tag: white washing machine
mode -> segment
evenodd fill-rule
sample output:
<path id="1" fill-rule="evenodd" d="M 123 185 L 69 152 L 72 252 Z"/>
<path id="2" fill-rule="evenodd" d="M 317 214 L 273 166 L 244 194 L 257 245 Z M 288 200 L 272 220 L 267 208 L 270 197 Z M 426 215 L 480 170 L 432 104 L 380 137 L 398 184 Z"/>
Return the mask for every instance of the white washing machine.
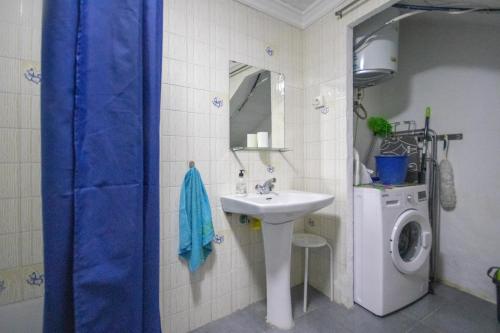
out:
<path id="1" fill-rule="evenodd" d="M 432 240 L 432 233 L 428 215 L 428 207 L 426 185 L 392 187 L 371 186 L 354 187 L 354 292 L 355 302 L 378 316 L 383 316 L 407 306 L 427 294 L 429 277 L 430 255 Z"/>

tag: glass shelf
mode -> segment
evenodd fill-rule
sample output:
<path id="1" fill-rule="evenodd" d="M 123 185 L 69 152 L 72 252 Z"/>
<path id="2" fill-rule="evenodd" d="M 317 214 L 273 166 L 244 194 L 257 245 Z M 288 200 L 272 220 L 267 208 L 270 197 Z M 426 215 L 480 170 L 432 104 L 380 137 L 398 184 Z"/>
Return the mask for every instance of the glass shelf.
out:
<path id="1" fill-rule="evenodd" d="M 288 148 L 260 148 L 240 147 L 233 147 L 230 149 L 234 152 L 241 151 L 253 151 L 272 152 L 287 152 L 292 150 Z"/>

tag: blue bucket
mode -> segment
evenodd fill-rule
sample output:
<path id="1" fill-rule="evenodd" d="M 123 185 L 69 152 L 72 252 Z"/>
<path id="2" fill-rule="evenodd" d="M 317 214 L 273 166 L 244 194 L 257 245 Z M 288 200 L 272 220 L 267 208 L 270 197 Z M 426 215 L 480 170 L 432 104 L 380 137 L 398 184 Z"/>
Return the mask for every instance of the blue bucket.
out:
<path id="1" fill-rule="evenodd" d="M 383 155 L 375 156 L 378 176 L 383 184 L 388 185 L 394 185 L 401 184 L 405 182 L 408 166 L 408 156 L 404 155 L 404 156 L 399 155 L 397 156 Z"/>

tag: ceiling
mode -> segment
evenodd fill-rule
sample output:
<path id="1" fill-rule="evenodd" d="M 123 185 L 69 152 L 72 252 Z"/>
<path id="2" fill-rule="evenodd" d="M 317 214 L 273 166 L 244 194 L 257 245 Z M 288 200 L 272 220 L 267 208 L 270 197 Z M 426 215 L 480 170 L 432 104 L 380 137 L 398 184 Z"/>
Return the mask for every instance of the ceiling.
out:
<path id="1" fill-rule="evenodd" d="M 344 0 L 236 0 L 242 3 L 276 18 L 286 22 L 294 26 L 301 28 L 305 28 L 326 14 L 343 1 Z"/>
<path id="2" fill-rule="evenodd" d="M 286 22 L 292 25 L 303 29 L 305 28 L 343 2 L 343 0 L 236 0 L 242 3 L 276 18 Z M 496 8 L 500 7 L 500 0 L 403 0 L 401 3 L 420 5 L 463 7 L 486 8 Z"/>
<path id="3" fill-rule="evenodd" d="M 303 12 L 307 10 L 316 0 L 277 0 L 300 11 L 301 12 Z"/>

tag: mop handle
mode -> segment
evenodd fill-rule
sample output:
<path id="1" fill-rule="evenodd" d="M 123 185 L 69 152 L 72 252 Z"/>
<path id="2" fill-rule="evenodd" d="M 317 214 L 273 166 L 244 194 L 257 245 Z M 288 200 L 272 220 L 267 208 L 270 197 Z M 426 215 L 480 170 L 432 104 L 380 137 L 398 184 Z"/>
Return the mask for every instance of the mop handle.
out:
<path id="1" fill-rule="evenodd" d="M 425 183 L 426 169 L 426 159 L 428 147 L 428 133 L 430 120 L 431 112 L 431 108 L 427 107 L 425 111 L 425 123 L 424 130 L 423 149 L 421 167 L 421 171 L 419 174 L 419 183 L 421 184 Z"/>

